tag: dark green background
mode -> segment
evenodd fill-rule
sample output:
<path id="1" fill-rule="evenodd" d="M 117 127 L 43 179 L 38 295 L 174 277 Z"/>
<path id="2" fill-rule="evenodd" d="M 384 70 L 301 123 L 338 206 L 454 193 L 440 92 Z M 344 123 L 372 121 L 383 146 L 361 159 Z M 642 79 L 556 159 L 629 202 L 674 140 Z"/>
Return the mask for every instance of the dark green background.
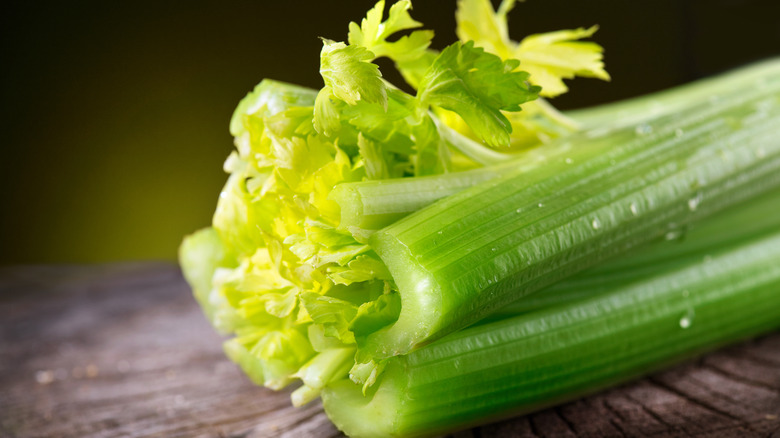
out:
<path id="1" fill-rule="evenodd" d="M 220 165 L 233 146 L 227 128 L 230 113 L 241 97 L 265 76 L 319 88 L 318 64 L 319 36 L 345 40 L 348 20 L 359 20 L 374 1 L 254 1 L 208 2 L 22 2 L 6 7 L 0 17 L 3 47 L 2 76 L 2 116 L 3 154 L 0 160 L 0 263 L 87 262 L 138 259 L 173 259 L 182 235 L 208 224 L 224 178 Z M 575 80 L 570 94 L 554 101 L 559 107 L 570 108 L 650 92 L 762 58 L 780 54 L 780 7 L 776 0 L 532 0 L 518 5 L 511 15 L 510 29 L 516 40 L 529 33 L 600 24 L 595 40 L 606 47 L 606 64 L 614 79 L 609 85 L 592 80 Z M 434 44 L 440 47 L 454 41 L 454 0 L 416 0 L 413 16 L 438 32 Z"/>

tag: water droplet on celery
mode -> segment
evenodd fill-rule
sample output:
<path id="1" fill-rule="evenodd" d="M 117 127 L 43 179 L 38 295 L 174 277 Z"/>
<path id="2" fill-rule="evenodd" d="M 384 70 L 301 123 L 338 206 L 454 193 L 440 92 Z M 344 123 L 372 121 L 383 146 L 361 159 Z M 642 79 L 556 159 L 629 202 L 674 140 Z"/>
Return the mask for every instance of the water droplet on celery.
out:
<path id="1" fill-rule="evenodd" d="M 542 203 L 538 203 L 538 207 L 541 208 L 545 205 Z"/>
<path id="2" fill-rule="evenodd" d="M 683 228 L 679 228 L 676 223 L 670 223 L 668 226 L 668 230 L 664 237 L 668 241 L 676 240 L 680 240 L 684 237 L 685 231 Z"/>
<path id="3" fill-rule="evenodd" d="M 601 224 L 598 218 L 594 218 L 591 222 L 591 225 L 594 230 L 596 230 L 600 229 L 601 225 Z"/>
<path id="4" fill-rule="evenodd" d="M 441 230 L 437 231 L 437 234 L 441 235 L 443 232 L 444 231 Z"/>
<path id="5" fill-rule="evenodd" d="M 686 329 L 691 327 L 694 321 L 694 318 L 695 314 L 693 309 L 689 308 L 679 321 L 679 324 L 682 329 Z"/>
<path id="6" fill-rule="evenodd" d="M 635 131 L 637 135 L 646 135 L 652 133 L 653 129 L 649 124 L 641 124 L 636 126 Z"/>
<path id="7" fill-rule="evenodd" d="M 492 253 L 493 252 L 497 251 L 497 248 L 493 247 L 491 249 Z"/>
<path id="8" fill-rule="evenodd" d="M 638 214 L 638 207 L 636 203 L 632 202 L 629 207 L 631 213 L 635 216 L 639 215 Z"/>
<path id="9" fill-rule="evenodd" d="M 522 209 L 520 208 L 518 208 L 514 211 L 517 213 L 521 213 Z"/>
<path id="10" fill-rule="evenodd" d="M 573 160 L 572 159 L 567 157 L 565 160 L 565 163 L 568 164 L 572 164 L 573 162 Z"/>
<path id="11" fill-rule="evenodd" d="M 688 206 L 690 211 L 695 211 L 701 203 L 703 196 L 701 192 L 697 192 L 696 195 L 688 200 Z"/>

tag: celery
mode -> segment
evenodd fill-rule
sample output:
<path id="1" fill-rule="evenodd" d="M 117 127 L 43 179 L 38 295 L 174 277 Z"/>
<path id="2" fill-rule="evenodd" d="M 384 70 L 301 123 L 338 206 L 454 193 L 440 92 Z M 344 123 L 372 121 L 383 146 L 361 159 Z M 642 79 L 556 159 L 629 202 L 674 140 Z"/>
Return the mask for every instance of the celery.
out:
<path id="1" fill-rule="evenodd" d="M 211 226 L 184 239 L 180 254 L 183 271 L 211 322 L 219 331 L 234 336 L 223 344 L 227 355 L 241 366 L 253 381 L 277 390 L 297 380 L 304 384 L 292 396 L 296 405 L 314 399 L 329 380 L 340 378 L 345 370 L 369 386 L 381 369 L 354 363 L 357 340 L 395 321 L 402 308 L 395 283 L 387 269 L 366 242 L 366 236 L 339 228 L 339 207 L 328 195 L 341 182 L 417 177 L 469 169 L 506 158 L 519 147 L 534 146 L 572 131 L 572 123 L 546 103 L 534 103 L 544 87 L 562 92 L 563 80 L 584 75 L 608 78 L 601 62 L 602 48 L 595 43 L 580 40 L 590 37 L 595 29 L 552 32 L 546 37 L 532 36 L 518 44 L 499 34 L 505 47 L 523 52 L 501 57 L 486 46 L 481 30 L 473 35 L 474 40 L 456 41 L 438 52 L 429 48 L 433 33 L 411 17 L 411 1 L 399 0 L 388 7 L 380 0 L 359 23 L 350 23 L 345 41 L 322 40 L 318 69 L 324 85 L 318 92 L 266 79 L 240 102 L 229 123 L 236 147 L 223 166 L 230 175 L 218 201 Z M 507 7 L 497 14 L 487 0 L 460 0 L 458 10 L 479 10 L 479 14 L 461 13 L 460 26 L 505 25 Z M 375 59 L 388 57 L 414 89 L 411 94 L 385 81 Z M 519 66 L 521 61 L 538 71 L 533 78 Z"/>
<path id="2" fill-rule="evenodd" d="M 776 58 L 756 63 L 711 77 L 698 80 L 672 88 L 633 98 L 582 109 L 567 112 L 566 115 L 576 121 L 584 128 L 597 128 L 605 125 L 617 123 L 623 125 L 639 123 L 644 120 L 666 114 L 683 111 L 693 101 L 710 100 L 713 104 L 717 104 L 719 94 L 748 86 L 758 86 L 767 79 L 780 74 L 780 62 Z"/>
<path id="3" fill-rule="evenodd" d="M 635 249 L 623 256 L 595 266 L 529 296 L 501 308 L 479 323 L 506 318 L 607 292 L 627 283 L 647 279 L 674 269 L 681 265 L 709 260 L 712 254 L 721 248 L 734 245 L 780 229 L 780 217 L 777 213 L 777 207 L 780 203 L 780 190 L 775 189 L 757 198 L 690 226 L 684 234 L 670 240 L 664 239 L 647 246 Z"/>
<path id="4" fill-rule="evenodd" d="M 678 121 L 672 114 L 629 128 L 625 124 L 657 114 L 646 101 L 612 110 L 623 115 L 614 120 L 602 113 L 574 114 L 589 131 L 575 134 L 577 123 L 537 97 L 553 97 L 567 90 L 564 81 L 578 75 L 609 79 L 603 68 L 601 47 L 586 40 L 597 28 L 556 31 L 512 41 L 507 34 L 507 14 L 515 2 L 504 0 L 496 12 L 488 0 L 458 0 L 458 41 L 439 52 L 429 49 L 433 34 L 410 16 L 411 2 L 399 0 L 387 10 L 380 0 L 360 23 L 350 23 L 346 41 L 323 40 L 319 69 L 324 85 L 318 92 L 267 80 L 241 101 L 229 125 L 237 147 L 224 164 L 230 176 L 220 195 L 211 227 L 187 237 L 181 247 L 182 268 L 207 316 L 218 330 L 233 336 L 224 343 L 225 352 L 257 383 L 277 390 L 297 380 L 303 384 L 292 394 L 293 404 L 304 404 L 347 375 L 370 393 L 386 366 L 391 377 L 400 359 L 385 360 L 467 325 L 501 305 L 666 232 L 675 238 L 687 223 L 777 185 L 780 150 L 773 140 L 780 133 L 779 82 L 772 65 L 716 90 L 716 84 L 679 96 L 667 109 L 686 108 Z M 384 57 L 392 61 L 415 91 L 408 93 L 384 81 L 375 60 Z M 467 174 L 458 171 L 506 161 L 513 156 L 520 160 Z M 418 212 L 375 234 L 377 229 L 419 208 Z M 719 102 L 698 102 L 708 89 Z M 546 306 L 568 296 L 560 292 L 552 301 L 535 305 Z M 607 283 L 619 278 L 605 271 Z"/>
<path id="5" fill-rule="evenodd" d="M 780 135 L 780 77 L 769 77 L 759 85 L 721 95 L 717 105 L 707 101 L 681 114 L 669 115 L 636 127 L 625 127 L 584 139 L 563 156 L 531 171 L 515 171 L 444 199 L 370 236 L 369 243 L 392 273 L 402 299 L 402 309 L 397 322 L 358 341 L 360 359 L 366 363 L 380 363 L 382 359 L 407 352 L 475 322 L 501 306 L 617 254 L 666 234 L 674 237 L 687 224 L 780 184 L 780 144 L 774 140 Z"/>
<path id="6" fill-rule="evenodd" d="M 780 326 L 780 234 L 776 209 L 778 192 L 758 203 L 713 220 L 698 234 L 679 244 L 678 256 L 686 250 L 697 257 L 678 257 L 674 263 L 652 268 L 653 274 L 619 278 L 604 293 L 585 299 L 566 301 L 531 313 L 462 330 L 407 355 L 390 358 L 378 383 L 364 396 L 357 385 L 346 379 L 333 384 L 323 392 L 324 408 L 334 423 L 348 435 L 370 437 L 427 435 L 456 430 L 556 404 L 641 375 L 687 357 Z M 762 226 L 713 246 L 704 230 L 721 228 L 763 214 L 772 219 Z M 555 287 L 559 293 L 577 295 L 581 285 L 574 280 Z M 657 254 L 669 250 L 658 247 Z"/>
<path id="7" fill-rule="evenodd" d="M 512 156 L 512 160 L 503 164 L 461 172 L 410 179 L 397 179 L 386 181 L 370 181 L 342 183 L 331 192 L 330 197 L 341 206 L 341 228 L 359 235 L 367 235 L 435 201 L 477 184 L 502 175 L 514 168 L 526 170 L 539 166 L 567 152 L 570 144 L 588 136 L 603 134 L 612 127 L 636 124 L 664 115 L 675 114 L 702 102 L 711 102 L 716 106 L 720 96 L 754 88 L 780 74 L 780 59 L 774 59 L 745 67 L 720 75 L 649 95 L 575 111 L 568 114 L 590 133 L 572 134 L 547 144 L 543 148 L 529 150 Z M 447 131 L 449 141 L 470 142 L 455 132 Z"/>

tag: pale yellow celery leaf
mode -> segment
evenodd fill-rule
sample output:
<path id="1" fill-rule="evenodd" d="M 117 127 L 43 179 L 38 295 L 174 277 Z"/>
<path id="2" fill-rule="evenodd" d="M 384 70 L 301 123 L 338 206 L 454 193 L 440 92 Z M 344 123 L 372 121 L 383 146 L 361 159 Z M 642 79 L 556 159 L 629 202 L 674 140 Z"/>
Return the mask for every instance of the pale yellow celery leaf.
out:
<path id="1" fill-rule="evenodd" d="M 223 169 L 226 173 L 230 174 L 235 173 L 243 173 L 248 165 L 248 163 L 242 159 L 239 155 L 237 151 L 232 151 L 228 157 L 225 161 L 223 165 Z"/>
<path id="2" fill-rule="evenodd" d="M 301 291 L 297 288 L 293 287 L 283 293 L 267 293 L 262 296 L 263 300 L 265 300 L 265 308 L 268 313 L 279 318 L 285 318 L 289 316 L 295 308 L 298 303 L 298 295 Z"/>
<path id="3" fill-rule="evenodd" d="M 261 360 L 254 355 L 250 353 L 248 348 L 240 342 L 237 337 L 223 342 L 223 349 L 226 355 L 230 360 L 239 365 L 242 370 L 250 379 L 254 383 L 262 386 L 265 382 Z"/>
<path id="4" fill-rule="evenodd" d="M 314 172 L 313 179 L 314 188 L 309 196 L 309 203 L 317 209 L 320 215 L 320 219 L 333 225 L 337 225 L 340 219 L 340 209 L 337 203 L 327 198 L 331 191 L 338 183 L 345 182 L 359 181 L 365 176 L 364 169 L 353 169 L 351 161 L 348 155 L 341 148 L 335 147 L 336 151 L 333 160 Z"/>
<path id="5" fill-rule="evenodd" d="M 370 250 L 369 246 L 356 243 L 352 245 L 348 245 L 335 249 L 327 251 L 321 251 L 314 259 L 314 267 L 321 267 L 333 263 L 343 266 L 347 264 L 351 260 L 357 256 Z"/>
<path id="6" fill-rule="evenodd" d="M 329 269 L 329 277 L 337 284 L 349 285 L 353 283 L 375 280 L 391 280 L 392 278 L 385 265 L 378 259 L 366 254 L 357 256 L 357 257 L 349 262 L 346 267 L 334 267 Z"/>
<path id="7" fill-rule="evenodd" d="M 332 91 L 330 87 L 326 86 L 321 89 L 318 94 L 315 101 L 313 122 L 315 131 L 327 137 L 331 137 L 335 135 L 339 132 L 341 125 L 338 111 L 331 99 L 332 95 Z"/>
<path id="8" fill-rule="evenodd" d="M 383 82 L 377 65 L 371 62 L 376 56 L 365 47 L 353 45 L 348 46 L 343 43 L 323 40 L 323 48 L 321 52 L 320 71 L 326 86 L 331 88 L 333 96 L 351 105 L 355 105 L 359 101 L 363 100 L 372 103 L 387 104 L 386 86 Z"/>
<path id="9" fill-rule="evenodd" d="M 319 245 L 325 249 L 339 247 L 346 245 L 354 244 L 355 241 L 350 234 L 339 230 L 337 228 L 316 220 L 306 220 L 304 227 L 307 239 L 312 242 Z"/>
<path id="10" fill-rule="evenodd" d="M 582 28 L 531 35 L 523 39 L 517 47 L 513 55 L 521 60 L 523 69 L 531 74 L 529 81 L 542 87 L 541 96 L 552 97 L 562 94 L 568 90 L 562 79 L 571 79 L 576 76 L 591 77 L 606 80 L 611 79 L 604 69 L 602 47 L 592 42 L 583 42 L 578 40 L 592 36 L 597 30 L 598 26 L 593 26 L 587 29 Z"/>
<path id="11" fill-rule="evenodd" d="M 302 261 L 306 261 L 312 258 L 317 253 L 317 245 L 309 241 L 304 234 L 294 234 L 296 235 L 291 235 L 285 238 L 284 243 L 292 253 Z"/>
<path id="12" fill-rule="evenodd" d="M 283 289 L 276 293 L 272 290 L 271 291 L 265 290 L 261 296 L 250 296 L 240 301 L 238 311 L 239 315 L 253 326 L 260 326 L 274 319 L 280 319 L 280 317 L 268 311 L 268 299 L 278 299 L 284 295 L 285 290 Z"/>
<path id="13" fill-rule="evenodd" d="M 224 245 L 216 231 L 211 227 L 207 227 L 185 237 L 179 249 L 179 260 L 182 272 L 188 283 L 192 286 L 193 294 L 209 320 L 213 321 L 213 315 L 217 310 L 212 304 L 209 298 L 213 290 L 213 278 L 217 269 L 230 267 L 237 263 L 235 259 L 227 257 Z"/>
<path id="14" fill-rule="evenodd" d="M 237 173 L 230 176 L 219 196 L 212 223 L 220 238 L 225 243 L 226 251 L 233 256 L 251 254 L 259 247 L 263 246 L 262 237 L 250 216 L 249 196 L 246 191 L 244 175 Z"/>
<path id="15" fill-rule="evenodd" d="M 249 162 L 256 158 L 256 154 L 267 155 L 270 150 L 270 144 L 265 134 L 265 122 L 263 117 L 256 115 L 245 116 L 245 124 L 246 131 L 241 135 L 235 138 L 234 142 L 238 152 L 243 159 Z"/>
<path id="16" fill-rule="evenodd" d="M 355 344 L 354 334 L 349 329 L 349 324 L 357 313 L 357 307 L 346 301 L 332 297 L 320 295 L 315 293 L 307 292 L 300 295 L 301 304 L 307 311 L 314 323 L 322 328 L 322 334 L 326 337 L 334 338 L 344 344 Z M 306 332 L 311 333 L 311 328 Z"/>
<path id="17" fill-rule="evenodd" d="M 277 173 L 293 192 L 309 194 L 313 188 L 313 183 L 312 175 L 320 168 L 333 160 L 334 149 L 332 144 L 323 140 L 318 136 L 312 136 L 307 138 L 295 137 L 274 139 L 273 144 L 273 155 Z"/>
<path id="18" fill-rule="evenodd" d="M 304 227 L 306 231 L 306 243 L 314 245 L 314 253 L 305 252 L 308 257 L 303 261 L 315 268 L 321 268 L 326 267 L 331 264 L 336 264 L 340 266 L 345 266 L 355 257 L 369 250 L 368 246 L 355 241 L 351 234 L 324 223 L 312 220 L 308 220 Z M 305 245 L 300 242 L 296 242 L 296 245 Z M 305 247 L 301 249 L 309 250 L 311 248 Z"/>
<path id="19" fill-rule="evenodd" d="M 517 43 L 510 40 L 508 33 L 506 15 L 515 1 L 504 2 L 497 14 L 489 0 L 459 0 L 456 12 L 456 33 L 461 42 L 474 41 L 477 46 L 482 47 L 489 52 L 493 53 L 504 59 L 512 58 Z"/>
<path id="20" fill-rule="evenodd" d="M 246 180 L 246 188 L 248 193 L 254 197 L 261 196 L 274 182 L 272 181 L 273 169 L 272 167 L 267 167 L 265 172 L 252 172 L 254 175 L 250 177 Z"/>
<path id="21" fill-rule="evenodd" d="M 392 42 L 387 41 L 387 38 L 397 32 L 418 27 L 423 24 L 412 19 L 409 13 L 411 2 L 407 0 L 395 2 L 390 8 L 387 20 L 382 22 L 384 6 L 384 1 L 378 2 L 367 14 L 359 26 L 355 21 L 349 24 L 348 43 L 352 45 L 364 47 L 373 53 L 375 57 L 388 57 L 397 62 L 416 59 L 422 56 L 428 47 L 433 36 L 433 31 L 415 31 Z"/>
<path id="22" fill-rule="evenodd" d="M 408 12 L 412 7 L 411 1 L 407 0 L 399 0 L 390 7 L 387 20 L 380 25 L 380 31 L 377 39 L 382 40 L 399 31 L 419 27 L 423 24 L 413 19 Z M 380 1 L 377 5 L 382 4 L 382 8 L 384 2 Z"/>
<path id="23" fill-rule="evenodd" d="M 364 137 L 361 132 L 358 136 L 358 145 L 364 168 L 365 168 L 366 176 L 369 180 L 384 179 L 389 178 L 389 172 L 387 168 L 387 161 L 383 155 L 383 153 L 379 144 Z"/>
<path id="24" fill-rule="evenodd" d="M 307 339 L 298 329 L 288 328 L 268 333 L 260 339 L 249 352 L 262 360 L 264 379 L 264 386 L 277 390 L 282 388 L 293 380 L 293 376 L 315 353 Z"/>
<path id="25" fill-rule="evenodd" d="M 332 285 L 332 283 L 327 278 L 321 270 L 319 270 L 308 264 L 301 264 L 295 267 L 294 272 L 297 280 L 296 284 L 303 289 L 322 294 L 326 294 Z"/>
<path id="26" fill-rule="evenodd" d="M 221 289 L 221 293 L 233 307 L 239 308 L 243 300 L 273 290 L 287 289 L 293 285 L 281 276 L 272 264 L 255 264 L 256 257 L 244 257 L 239 266 L 233 269 L 226 269 L 220 270 L 220 274 L 212 280 Z"/>
<path id="27" fill-rule="evenodd" d="M 385 4 L 385 0 L 380 0 L 375 6 L 368 11 L 365 18 L 363 18 L 360 25 L 354 22 L 349 22 L 349 27 L 348 42 L 353 45 L 360 45 L 369 48 L 379 39 L 380 31 Z"/>
<path id="28" fill-rule="evenodd" d="M 239 315 L 237 309 L 228 300 L 225 293 L 225 282 L 229 280 L 234 269 L 228 268 L 218 268 L 214 273 L 212 280 L 212 289 L 208 298 L 212 308 L 216 309 L 212 317 L 212 323 L 220 333 L 229 333 L 237 331 L 247 324 L 245 320 Z"/>
<path id="29" fill-rule="evenodd" d="M 403 36 L 396 41 L 392 42 L 387 42 L 373 48 L 376 57 L 386 57 L 398 62 L 410 62 L 424 57 L 434 35 L 435 32 L 428 30 L 413 31 L 410 35 Z"/>
<path id="30" fill-rule="evenodd" d="M 268 79 L 264 79 L 250 92 L 241 100 L 231 116 L 230 125 L 230 133 L 235 137 L 241 136 L 246 128 L 246 116 L 262 116 L 275 114 L 290 107 L 294 107 L 311 105 L 314 99 L 314 91 L 307 88 Z"/>
<path id="31" fill-rule="evenodd" d="M 293 107 L 273 115 L 264 117 L 263 121 L 265 128 L 264 134 L 272 138 L 305 137 L 312 134 L 312 125 L 313 107 L 309 106 L 305 107 Z"/>

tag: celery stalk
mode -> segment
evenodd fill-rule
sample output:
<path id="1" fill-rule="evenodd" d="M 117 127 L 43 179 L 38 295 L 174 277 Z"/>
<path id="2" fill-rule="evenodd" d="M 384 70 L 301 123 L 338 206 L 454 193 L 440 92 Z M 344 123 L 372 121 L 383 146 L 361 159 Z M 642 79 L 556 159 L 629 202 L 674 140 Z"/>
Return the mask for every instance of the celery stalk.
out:
<path id="1" fill-rule="evenodd" d="M 664 115 L 675 114 L 702 102 L 712 102 L 717 105 L 718 96 L 756 87 L 774 77 L 780 76 L 780 59 L 774 59 L 745 67 L 720 75 L 649 95 L 575 111 L 568 114 L 579 122 L 586 133 L 577 133 L 551 142 L 540 148 L 513 154 L 510 159 L 501 153 L 507 163 L 461 172 L 417 178 L 341 183 L 329 195 L 341 208 L 340 228 L 361 235 L 369 234 L 435 201 L 490 179 L 498 177 L 515 168 L 527 170 L 544 164 L 569 151 L 570 145 L 590 136 L 599 135 L 608 135 L 610 127 L 637 124 Z M 458 133 L 447 131 L 450 139 L 457 138 Z M 461 143 L 471 140 L 460 138 Z"/>
<path id="2" fill-rule="evenodd" d="M 364 396 L 357 385 L 346 379 L 332 385 L 323 392 L 324 407 L 333 422 L 348 435 L 370 437 L 427 435 L 460 429 L 556 404 L 641 375 L 679 360 L 780 326 L 780 231 L 776 227 L 760 231 L 750 238 L 734 240 L 712 251 L 707 259 L 689 259 L 638 280 L 625 279 L 609 291 L 587 299 L 570 301 L 513 318 L 465 329 L 409 354 L 389 359 L 381 380 Z"/>
<path id="3" fill-rule="evenodd" d="M 627 283 L 647 279 L 671 270 L 681 265 L 709 260 L 712 254 L 721 248 L 731 246 L 780 229 L 780 216 L 777 212 L 777 207 L 780 203 L 780 190 L 775 189 L 759 197 L 694 224 L 679 238 L 658 241 L 650 245 L 635 249 L 623 256 L 595 266 L 531 295 L 499 309 L 480 323 L 502 319 L 588 297 L 613 290 Z"/>
<path id="4" fill-rule="evenodd" d="M 780 184 L 780 91 L 780 77 L 770 77 L 758 86 L 723 95 L 717 105 L 706 102 L 681 114 L 665 116 L 635 128 L 625 127 L 578 143 L 565 157 L 529 171 L 515 171 L 452 196 L 403 219 L 371 236 L 368 242 L 387 265 L 399 289 L 403 307 L 397 322 L 362 339 L 358 345 L 363 357 L 375 361 L 402 354 L 481 319 L 499 307 L 615 255 L 666 234 L 677 235 L 685 225 Z"/>
<path id="5" fill-rule="evenodd" d="M 643 120 L 669 113 L 683 111 L 692 101 L 711 100 L 716 105 L 719 94 L 748 86 L 754 86 L 769 78 L 780 75 L 780 62 L 777 58 L 759 62 L 715 76 L 698 80 L 672 88 L 633 98 L 582 109 L 566 112 L 566 116 L 570 117 L 580 124 L 582 129 L 597 128 L 609 124 L 617 123 L 623 125 L 639 123 Z"/>

